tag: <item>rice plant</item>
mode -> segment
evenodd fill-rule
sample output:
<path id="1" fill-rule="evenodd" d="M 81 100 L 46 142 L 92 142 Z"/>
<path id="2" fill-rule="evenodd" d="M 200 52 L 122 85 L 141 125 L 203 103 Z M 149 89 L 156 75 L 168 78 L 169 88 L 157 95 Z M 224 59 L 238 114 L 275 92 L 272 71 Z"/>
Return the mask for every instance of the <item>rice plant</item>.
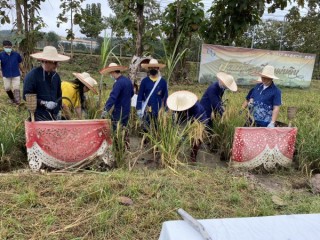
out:
<path id="1" fill-rule="evenodd" d="M 21 164 L 24 159 L 13 159 L 8 157 L 12 152 L 19 153 L 15 150 L 23 147 L 25 140 L 24 127 L 24 123 L 21 119 L 16 117 L 16 115 L 9 111 L 5 110 L 0 110 L 0 170 L 6 170 L 10 168 Z"/>
<path id="2" fill-rule="evenodd" d="M 165 112 L 163 108 L 159 112 L 158 118 L 153 120 L 149 126 L 148 131 L 145 135 L 152 145 L 160 155 L 160 165 L 163 167 L 168 168 L 176 172 L 178 166 L 184 165 L 185 154 L 186 150 L 189 151 L 191 145 L 190 140 L 194 138 L 188 136 L 192 128 L 190 122 L 183 124 L 177 124 L 177 120 L 172 112 Z"/>
<path id="3" fill-rule="evenodd" d="M 126 166 L 126 157 L 127 153 L 126 144 L 126 135 L 128 130 L 119 123 L 121 122 L 118 122 L 116 129 L 112 133 L 112 137 L 113 141 L 112 146 L 112 150 L 113 156 L 115 160 L 115 167 L 118 168 L 122 168 Z"/>

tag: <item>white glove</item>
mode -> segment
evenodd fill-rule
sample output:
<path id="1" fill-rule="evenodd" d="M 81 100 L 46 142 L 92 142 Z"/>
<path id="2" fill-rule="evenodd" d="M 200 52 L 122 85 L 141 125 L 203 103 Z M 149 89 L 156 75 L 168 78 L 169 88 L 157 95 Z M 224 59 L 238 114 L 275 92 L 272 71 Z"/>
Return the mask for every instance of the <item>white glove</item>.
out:
<path id="1" fill-rule="evenodd" d="M 57 107 L 58 104 L 56 102 L 50 101 L 42 101 L 39 103 L 47 108 L 47 109 L 52 110 Z"/>
<path id="2" fill-rule="evenodd" d="M 106 117 L 108 113 L 107 111 L 103 111 L 101 114 L 101 118 L 100 116 L 101 119 L 107 118 Z"/>
<path id="3" fill-rule="evenodd" d="M 274 128 L 275 127 L 275 123 L 274 122 L 270 122 L 267 127 L 270 128 Z"/>
<path id="4" fill-rule="evenodd" d="M 143 114 L 142 110 L 137 110 L 137 115 L 139 119 L 142 119 L 143 118 Z"/>

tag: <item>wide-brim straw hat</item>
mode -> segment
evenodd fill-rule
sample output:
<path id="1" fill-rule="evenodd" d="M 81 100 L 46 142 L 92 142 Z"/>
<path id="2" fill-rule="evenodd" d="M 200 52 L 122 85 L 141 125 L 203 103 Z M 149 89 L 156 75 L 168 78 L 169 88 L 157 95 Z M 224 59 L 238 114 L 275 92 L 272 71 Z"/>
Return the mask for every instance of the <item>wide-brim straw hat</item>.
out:
<path id="1" fill-rule="evenodd" d="M 66 61 L 70 59 L 70 57 L 60 54 L 58 52 L 56 48 L 52 46 L 45 46 L 42 52 L 35 53 L 30 55 L 32 57 L 39 60 L 43 60 L 47 61 L 58 62 Z"/>
<path id="2" fill-rule="evenodd" d="M 157 68 L 161 69 L 165 67 L 167 65 L 163 64 L 157 63 L 159 62 L 155 59 L 152 59 L 148 62 L 150 63 L 145 63 L 141 64 L 141 67 L 145 69 L 152 68 Z"/>
<path id="3" fill-rule="evenodd" d="M 280 79 L 274 75 L 274 67 L 270 65 L 266 65 L 263 69 L 261 73 L 258 73 L 260 76 L 272 79 Z"/>
<path id="4" fill-rule="evenodd" d="M 124 71 L 128 69 L 128 67 L 122 66 L 115 63 L 111 63 L 107 66 L 109 67 L 106 67 L 101 70 L 100 69 L 100 74 L 109 73 L 115 71 Z"/>
<path id="5" fill-rule="evenodd" d="M 168 108 L 174 111 L 184 111 L 191 108 L 191 107 L 195 105 L 198 99 L 198 98 L 194 93 L 187 91 L 178 91 L 173 93 L 168 97 L 167 102 L 167 104 Z"/>
<path id="6" fill-rule="evenodd" d="M 97 85 L 97 81 L 91 77 L 89 73 L 85 72 L 81 73 L 73 73 L 73 75 L 87 87 L 91 90 L 96 94 L 98 94 L 98 93 L 95 87 L 93 87 Z"/>
<path id="7" fill-rule="evenodd" d="M 233 77 L 233 76 L 230 75 L 224 72 L 218 72 L 216 75 L 218 79 L 222 81 L 226 87 L 232 91 L 237 91 L 237 85 Z"/>

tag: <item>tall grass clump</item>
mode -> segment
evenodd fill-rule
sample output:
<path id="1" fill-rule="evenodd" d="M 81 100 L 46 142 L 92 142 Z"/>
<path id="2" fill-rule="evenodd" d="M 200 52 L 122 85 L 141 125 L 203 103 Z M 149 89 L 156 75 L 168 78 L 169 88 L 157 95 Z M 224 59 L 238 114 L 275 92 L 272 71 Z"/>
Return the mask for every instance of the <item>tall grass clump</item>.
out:
<path id="1" fill-rule="evenodd" d="M 308 174 L 312 171 L 316 172 L 320 172 L 320 121 L 318 117 L 306 118 L 299 116 L 299 118 L 295 121 L 295 125 L 298 127 L 298 131 L 296 145 L 296 150 L 297 154 L 296 157 L 298 161 L 300 169 L 304 172 Z M 304 115 L 306 114 L 301 112 L 299 113 Z M 308 112 L 311 113 L 313 112 Z"/>
<path id="2" fill-rule="evenodd" d="M 172 75 L 178 62 L 181 61 L 184 56 L 188 50 L 188 48 L 181 50 L 183 51 L 177 52 L 180 41 L 182 34 L 179 34 L 174 47 L 172 51 L 170 50 L 170 46 L 167 46 L 166 43 L 165 39 L 163 37 L 161 40 L 165 54 L 164 59 L 166 66 L 167 69 L 166 74 L 166 79 L 169 84 Z"/>
<path id="3" fill-rule="evenodd" d="M 112 150 L 114 161 L 114 167 L 118 168 L 122 168 L 126 166 L 126 160 L 127 152 L 125 140 L 126 136 L 127 129 L 120 124 L 120 122 L 119 121 L 116 128 L 112 133 L 112 139 L 113 141 L 112 146 Z"/>
<path id="4" fill-rule="evenodd" d="M 7 170 L 11 167 L 13 167 L 21 164 L 22 159 L 16 159 L 8 156 L 13 154 L 13 152 L 17 153 L 16 149 L 23 148 L 25 140 L 24 126 L 24 122 L 13 113 L 6 110 L 0 110 L 0 170 Z"/>
<path id="5" fill-rule="evenodd" d="M 188 139 L 188 134 L 190 127 L 190 123 L 183 125 L 178 125 L 177 121 L 172 112 L 165 112 L 162 108 L 159 112 L 158 118 L 156 120 L 152 121 L 145 136 L 160 155 L 160 164 L 162 167 L 166 167 L 176 172 L 177 167 L 184 164 L 179 158 L 179 155 L 183 154 L 186 146 L 190 146 Z"/>

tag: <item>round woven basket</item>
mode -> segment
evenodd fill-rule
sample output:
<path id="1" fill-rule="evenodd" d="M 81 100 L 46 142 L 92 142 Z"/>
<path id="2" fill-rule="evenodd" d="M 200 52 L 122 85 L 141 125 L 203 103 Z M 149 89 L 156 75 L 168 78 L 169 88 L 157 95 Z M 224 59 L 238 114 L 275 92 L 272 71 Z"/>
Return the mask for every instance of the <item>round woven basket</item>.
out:
<path id="1" fill-rule="evenodd" d="M 297 111 L 297 107 L 288 107 L 287 112 L 288 120 L 291 120 L 295 118 Z"/>
<path id="2" fill-rule="evenodd" d="M 26 103 L 27 109 L 31 112 L 35 112 L 35 111 L 37 107 L 37 94 L 27 94 L 25 95 L 26 99 Z"/>

